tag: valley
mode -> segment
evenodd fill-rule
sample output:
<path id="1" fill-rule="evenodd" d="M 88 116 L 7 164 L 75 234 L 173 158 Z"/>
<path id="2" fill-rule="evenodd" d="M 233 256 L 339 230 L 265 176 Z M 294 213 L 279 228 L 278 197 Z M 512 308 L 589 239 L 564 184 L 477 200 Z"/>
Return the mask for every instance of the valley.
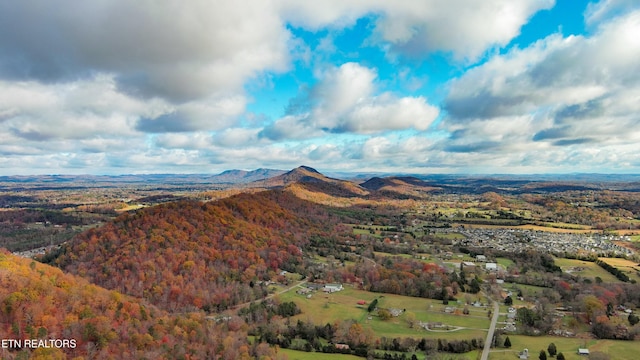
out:
<path id="1" fill-rule="evenodd" d="M 584 359 L 577 349 L 590 349 L 590 359 L 633 359 L 640 348 L 640 254 L 640 186 L 635 177 L 566 179 L 505 176 L 497 177 L 391 175 L 329 177 L 305 165 L 292 170 L 227 171 L 218 175 L 144 175 L 112 177 L 0 177 L 0 265 L 1 339 L 74 339 L 75 348 L 52 348 L 3 345 L 2 359 L 54 358 L 279 359 L 479 359 L 489 341 L 488 359 L 517 359 L 526 347 L 532 359 L 544 350 L 551 355 L 550 343 L 567 359 Z M 499 305 L 495 335 L 488 336 L 495 305 Z"/>

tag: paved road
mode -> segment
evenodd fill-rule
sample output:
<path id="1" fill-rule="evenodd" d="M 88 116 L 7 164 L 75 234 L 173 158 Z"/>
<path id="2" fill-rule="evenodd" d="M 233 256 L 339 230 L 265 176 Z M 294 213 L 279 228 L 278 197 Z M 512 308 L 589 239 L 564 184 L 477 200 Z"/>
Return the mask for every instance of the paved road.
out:
<path id="1" fill-rule="evenodd" d="M 489 330 L 485 341 L 482 355 L 481 360 L 488 360 L 488 358 L 496 326 L 499 315 L 499 303 L 494 301 L 493 314 Z"/>

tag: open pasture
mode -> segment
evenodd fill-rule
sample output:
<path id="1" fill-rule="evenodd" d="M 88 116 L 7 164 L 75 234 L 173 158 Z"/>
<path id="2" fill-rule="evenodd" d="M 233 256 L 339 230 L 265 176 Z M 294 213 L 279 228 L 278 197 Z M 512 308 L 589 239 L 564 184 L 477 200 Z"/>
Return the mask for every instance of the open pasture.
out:
<path id="1" fill-rule="evenodd" d="M 307 352 L 289 349 L 284 349 L 280 348 L 278 351 L 278 355 L 284 354 L 288 360 L 321 360 L 325 359 L 338 360 L 362 360 L 362 358 L 354 355 L 338 354 L 327 354 L 319 352 Z"/>
<path id="2" fill-rule="evenodd" d="M 587 226 L 571 224 L 559 224 L 550 223 L 546 226 L 530 224 L 522 225 L 511 225 L 507 224 L 503 225 L 486 224 L 453 223 L 452 226 L 463 226 L 466 228 L 477 228 L 500 229 L 514 229 L 529 230 L 562 233 L 592 233 L 597 231 L 591 229 Z"/>
<path id="3" fill-rule="evenodd" d="M 537 359 L 541 349 L 546 351 L 550 343 L 555 343 L 558 353 L 561 351 L 567 360 L 574 360 L 585 359 L 585 357 L 577 354 L 577 349 L 585 347 L 592 352 L 602 352 L 610 355 L 611 359 L 620 360 L 634 360 L 638 358 L 638 353 L 640 350 L 640 343 L 633 341 L 584 339 L 547 336 L 538 336 L 508 335 L 513 346 L 509 349 L 501 348 L 493 348 L 488 359 L 495 360 L 510 360 L 517 359 L 517 353 L 526 348 L 529 349 L 530 359 Z M 506 338 L 503 335 L 502 342 Z"/>
<path id="4" fill-rule="evenodd" d="M 484 309 L 470 308 L 470 315 L 464 315 L 448 314 L 443 311 L 445 307 L 441 301 L 390 294 L 382 294 L 354 289 L 347 286 L 344 290 L 330 294 L 319 292 L 313 293 L 309 299 L 306 295 L 299 295 L 293 289 L 279 296 L 280 301 L 294 301 L 303 312 L 293 318 L 320 324 L 333 323 L 344 320 L 353 319 L 359 322 L 363 327 L 372 329 L 376 336 L 456 339 L 470 339 L 476 337 L 484 338 L 489 325 L 489 320 Z M 412 315 L 416 321 L 441 323 L 458 329 L 454 331 L 429 331 L 420 328 L 416 325 L 410 329 L 407 319 Z M 405 310 L 399 316 L 386 320 L 382 320 L 374 313 L 368 313 L 367 308 L 374 299 L 378 299 L 378 308 Z M 452 301 L 449 306 L 458 308 L 460 314 L 464 306 Z M 358 301 L 364 301 L 365 305 L 359 305 Z"/>
<path id="5" fill-rule="evenodd" d="M 630 279 L 635 279 L 636 281 L 640 281 L 640 276 L 637 274 L 640 270 L 640 266 L 637 262 L 630 260 L 619 258 L 598 258 L 608 264 L 615 267 L 628 275 Z"/>
<path id="6" fill-rule="evenodd" d="M 593 279 L 597 277 L 601 278 L 605 282 L 621 282 L 616 277 L 605 270 L 595 263 L 581 260 L 573 259 L 555 258 L 554 260 L 556 265 L 561 267 L 563 271 L 575 275 Z"/>

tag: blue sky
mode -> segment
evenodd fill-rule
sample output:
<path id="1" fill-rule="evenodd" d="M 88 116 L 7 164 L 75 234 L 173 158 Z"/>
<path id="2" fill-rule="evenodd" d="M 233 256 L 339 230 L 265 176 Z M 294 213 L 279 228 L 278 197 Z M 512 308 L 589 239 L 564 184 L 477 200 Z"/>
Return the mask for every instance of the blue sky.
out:
<path id="1" fill-rule="evenodd" d="M 640 173 L 640 39 L 640 3 L 634 0 L 581 1 L 577 0 L 421 0 L 331 0 L 320 2 L 293 0 L 244 0 L 146 1 L 104 0 L 81 3 L 63 0 L 51 4 L 33 0 L 16 2 L 0 0 L 0 175 L 35 174 L 216 173 L 226 169 L 291 168 L 304 164 L 325 171 L 376 171 L 414 173 Z"/>

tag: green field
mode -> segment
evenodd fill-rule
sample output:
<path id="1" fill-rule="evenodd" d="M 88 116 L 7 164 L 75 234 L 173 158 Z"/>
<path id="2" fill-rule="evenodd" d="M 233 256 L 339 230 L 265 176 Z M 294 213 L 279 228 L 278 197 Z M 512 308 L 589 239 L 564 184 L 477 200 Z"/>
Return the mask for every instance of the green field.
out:
<path id="1" fill-rule="evenodd" d="M 571 271 L 572 274 L 588 278 L 595 279 L 595 277 L 600 277 L 605 282 L 621 282 L 617 278 L 593 262 L 591 262 L 573 259 L 554 258 L 555 264 L 561 267 L 564 272 Z"/>
<path id="2" fill-rule="evenodd" d="M 317 352 L 307 352 L 288 349 L 278 349 L 277 356 L 286 355 L 287 360 L 322 360 L 328 358 L 332 360 L 360 360 L 363 358 L 352 355 L 338 354 L 328 354 Z"/>
<path id="3" fill-rule="evenodd" d="M 496 262 L 500 265 L 505 269 L 508 269 L 508 267 L 513 265 L 515 263 L 511 260 L 506 258 L 496 258 Z"/>
<path id="4" fill-rule="evenodd" d="M 598 258 L 601 260 L 610 265 L 615 267 L 626 274 L 630 279 L 634 279 L 639 282 L 640 278 L 638 271 L 640 271 L 640 267 L 637 262 L 625 259 L 617 258 Z"/>
<path id="5" fill-rule="evenodd" d="M 352 355 L 336 354 L 329 354 L 314 352 L 307 352 L 288 349 L 278 349 L 278 356 L 286 355 L 287 360 L 321 360 L 325 359 L 334 360 L 361 360 L 363 358 Z M 466 354 L 447 354 L 445 355 L 448 360 L 474 360 L 478 358 L 478 351 L 473 351 Z M 427 360 L 428 358 L 424 354 L 416 353 L 419 360 Z M 384 351 L 377 351 L 383 355 Z M 394 353 L 389 351 L 388 353 L 392 354 Z"/>
<path id="6" fill-rule="evenodd" d="M 309 298 L 303 295 L 296 294 L 294 289 L 278 296 L 281 301 L 294 301 L 303 312 L 293 318 L 318 324 L 333 323 L 339 320 L 353 319 L 361 323 L 363 327 L 372 329 L 378 337 L 403 337 L 457 339 L 470 339 L 475 337 L 484 338 L 489 324 L 485 309 L 470 308 L 470 315 L 463 315 L 447 314 L 442 311 L 445 307 L 441 301 L 388 294 L 383 294 L 368 292 L 347 287 L 342 291 L 331 294 L 315 293 Z M 439 322 L 446 325 L 466 328 L 453 331 L 429 331 L 417 328 L 410 328 L 407 322 L 407 313 L 413 313 L 417 321 L 430 322 Z M 393 308 L 406 310 L 406 312 L 397 317 L 384 321 L 374 315 L 370 315 L 366 310 L 368 306 L 376 298 L 378 298 L 378 307 L 383 308 Z M 451 301 L 450 306 L 457 306 L 461 312 L 463 306 Z M 365 301 L 366 305 L 357 305 L 359 300 Z"/>
<path id="7" fill-rule="evenodd" d="M 368 235 L 377 237 L 381 237 L 383 232 L 392 232 L 397 233 L 397 227 L 393 226 L 371 225 L 364 225 L 346 224 L 353 228 L 353 234 L 358 235 Z M 355 228 L 357 226 L 360 228 Z"/>
<path id="8" fill-rule="evenodd" d="M 586 347 L 592 352 L 602 352 L 610 355 L 613 360 L 633 360 L 638 359 L 638 353 L 640 350 L 640 342 L 634 341 L 600 340 L 556 337 L 548 336 L 533 337 L 518 335 L 509 335 L 512 345 L 511 349 L 497 348 L 492 350 L 488 359 L 495 360 L 509 359 L 510 360 L 517 359 L 516 354 L 526 348 L 529 349 L 530 359 L 537 359 L 539 354 L 540 350 L 547 350 L 548 345 L 553 342 L 556 346 L 558 352 L 562 352 L 567 360 L 577 360 L 586 358 L 577 354 L 577 348 Z"/>

